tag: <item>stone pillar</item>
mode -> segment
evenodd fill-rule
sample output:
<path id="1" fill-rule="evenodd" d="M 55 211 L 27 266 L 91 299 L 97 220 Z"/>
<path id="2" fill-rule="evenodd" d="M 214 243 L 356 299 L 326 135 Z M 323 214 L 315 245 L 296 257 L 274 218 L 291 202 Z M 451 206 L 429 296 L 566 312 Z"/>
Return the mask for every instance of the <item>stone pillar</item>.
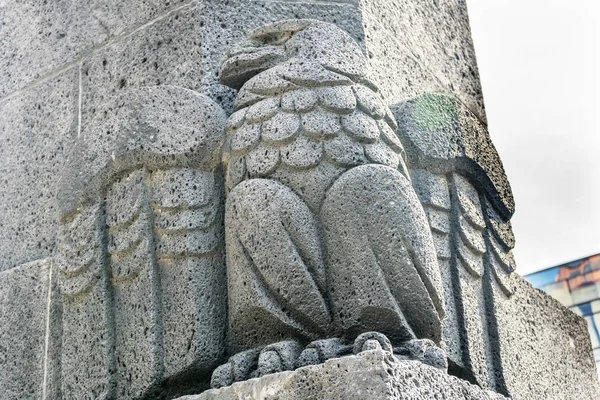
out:
<path id="1" fill-rule="evenodd" d="M 464 0 L 221 0 L 42 2 L 5 1 L 0 6 L 0 335 L 0 387 L 3 399 L 132 399 L 171 398 L 208 389 L 212 371 L 227 360 L 227 286 L 224 231 L 225 183 L 221 154 L 227 116 L 231 115 L 237 91 L 220 83 L 220 69 L 228 51 L 255 28 L 280 20 L 309 18 L 335 24 L 350 36 L 371 66 L 372 78 L 379 88 L 382 102 L 394 111 L 394 117 L 371 112 L 397 131 L 409 156 L 407 170 L 428 218 L 440 269 L 445 315 L 442 337 L 454 377 L 413 362 L 394 360 L 380 351 L 329 361 L 322 365 L 233 385 L 219 392 L 206 392 L 200 398 L 227 398 L 275 390 L 282 398 L 299 398 L 322 389 L 333 396 L 369 393 L 370 398 L 395 398 L 403 391 L 418 399 L 425 392 L 468 399 L 511 397 L 525 399 L 597 398 L 599 391 L 584 322 L 524 282 L 513 270 L 510 250 L 515 246 L 509 223 L 514 206 L 499 160 L 490 140 Z M 380 167 L 375 172 L 407 182 L 397 171 L 385 173 Z M 321 233 L 315 228 L 305 236 L 318 241 Z M 301 177 L 285 183 L 301 189 Z M 377 191 L 365 189 L 360 193 L 364 200 Z M 295 219 L 279 229 L 302 225 Z M 315 212 L 316 200 L 304 207 Z"/>

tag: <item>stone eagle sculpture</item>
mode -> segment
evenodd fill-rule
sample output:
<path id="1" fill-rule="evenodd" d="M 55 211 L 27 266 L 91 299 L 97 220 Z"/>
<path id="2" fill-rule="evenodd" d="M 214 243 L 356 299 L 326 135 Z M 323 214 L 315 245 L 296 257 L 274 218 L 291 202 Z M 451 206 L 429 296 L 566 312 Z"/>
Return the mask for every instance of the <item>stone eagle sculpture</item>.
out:
<path id="1" fill-rule="evenodd" d="M 250 377 L 320 362 L 333 357 L 378 346 L 445 368 L 445 353 L 434 344 L 440 342 L 444 310 L 441 292 L 441 280 L 429 223 L 408 176 L 403 147 L 396 134 L 397 124 L 370 76 L 368 63 L 356 41 L 335 25 L 313 20 L 288 20 L 261 27 L 232 49 L 221 70 L 221 82 L 239 90 L 235 102 L 235 112 L 229 117 L 223 153 L 227 192 L 225 218 L 229 315 L 229 344 L 233 357 L 213 373 L 212 386 L 219 387 Z"/>
<path id="2" fill-rule="evenodd" d="M 66 400 L 92 396 L 139 398 L 188 380 L 200 388 L 225 386 L 241 380 L 318 363 L 331 358 L 378 348 L 472 377 L 471 381 L 503 389 L 500 360 L 482 354 L 500 354 L 491 283 L 494 278 L 506 296 L 511 296 L 512 248 L 514 244 L 509 222 L 514 206 L 503 168 L 483 127 L 451 96 L 431 93 L 389 109 L 370 74 L 369 64 L 357 42 L 334 24 L 313 20 L 286 20 L 257 28 L 245 40 L 232 47 L 222 66 L 220 82 L 238 90 L 233 112 L 228 119 L 222 107 L 200 93 L 173 86 L 131 88 L 106 103 L 86 125 L 60 178 L 58 253 L 55 260 L 62 301 L 61 340 L 61 393 Z M 463 298 L 477 299 L 470 308 Z"/>

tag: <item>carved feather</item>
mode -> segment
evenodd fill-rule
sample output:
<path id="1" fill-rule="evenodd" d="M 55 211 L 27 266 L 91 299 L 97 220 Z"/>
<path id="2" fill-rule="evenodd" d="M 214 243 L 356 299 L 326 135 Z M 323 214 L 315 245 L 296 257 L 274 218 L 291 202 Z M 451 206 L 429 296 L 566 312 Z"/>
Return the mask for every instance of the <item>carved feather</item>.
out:
<path id="1" fill-rule="evenodd" d="M 111 276 L 113 280 L 134 279 L 144 268 L 149 268 L 152 263 L 153 236 L 151 230 L 152 219 L 148 201 L 148 192 L 146 182 L 146 170 L 136 170 L 117 181 L 108 189 L 106 196 L 106 224 L 108 228 L 108 252 L 110 256 Z"/>
<path id="2" fill-rule="evenodd" d="M 407 176 L 404 162 L 404 150 L 395 133 L 396 125 L 380 94 L 365 85 L 353 82 L 338 74 L 308 63 L 305 70 L 297 71 L 290 66 L 277 67 L 251 79 L 238 94 L 237 111 L 230 117 L 223 159 L 228 168 L 227 179 L 229 190 L 246 177 L 268 177 L 283 167 L 301 170 L 317 167 L 325 160 L 341 168 L 346 168 L 367 163 L 381 164 L 400 169 Z M 307 71 L 318 72 L 314 77 L 306 78 Z M 272 83 L 267 80 L 277 77 Z"/>
<path id="3" fill-rule="evenodd" d="M 411 170 L 414 185 L 428 217 L 440 266 L 449 269 L 441 271 L 447 280 L 447 307 L 451 307 L 448 313 L 450 319 L 446 321 L 447 336 L 454 337 L 459 334 L 462 343 L 449 343 L 448 354 L 454 354 L 453 361 L 472 372 L 480 384 L 487 385 L 492 361 L 485 358 L 486 348 L 496 348 L 497 344 L 491 336 L 493 328 L 484 316 L 488 313 L 491 306 L 490 294 L 485 292 L 484 275 L 487 274 L 496 280 L 503 293 L 508 296 L 512 295 L 511 279 L 514 268 L 514 259 L 511 251 L 514 244 L 509 222 L 503 221 L 494 210 L 484 190 L 478 189 L 469 178 L 457 172 L 438 174 L 425 169 Z"/>
<path id="4" fill-rule="evenodd" d="M 452 252 L 450 242 L 451 226 L 451 215 L 452 205 L 449 192 L 448 181 L 445 175 L 439 175 L 424 169 L 412 169 L 411 174 L 414 187 L 427 215 L 431 229 L 437 253 L 438 259 L 443 260 L 450 260 Z"/>
<path id="5" fill-rule="evenodd" d="M 189 168 L 172 168 L 174 169 L 155 171 L 150 178 L 153 189 L 152 198 L 152 209 L 154 213 L 154 232 L 156 239 L 156 253 L 158 259 L 190 257 L 202 257 L 214 254 L 221 244 L 222 239 L 219 230 L 215 228 L 221 214 L 222 189 L 215 177 L 213 172 L 204 172 Z"/>
<path id="6" fill-rule="evenodd" d="M 306 113 L 312 110 L 318 102 L 317 92 L 307 88 L 305 89 L 300 89 L 284 93 L 281 98 L 281 107 L 285 112 L 300 113 Z"/>
<path id="7" fill-rule="evenodd" d="M 229 195 L 227 204 L 226 231 L 228 246 L 227 256 L 232 280 L 243 280 L 247 285 L 237 290 L 247 291 L 250 297 L 258 296 L 258 303 L 269 303 L 268 309 L 293 326 L 310 325 L 311 329 L 326 330 L 330 318 L 323 294 L 325 287 L 325 272 L 316 224 L 313 216 L 307 207 L 290 189 L 279 183 L 271 180 L 251 180 L 238 185 Z"/>
<path id="8" fill-rule="evenodd" d="M 483 274 L 483 255 L 486 251 L 486 246 L 484 242 L 484 235 L 485 223 L 483 217 L 483 211 L 479 200 L 479 196 L 477 190 L 470 183 L 467 179 L 459 174 L 453 173 L 451 179 L 451 196 L 453 203 L 453 250 L 457 254 L 461 264 L 473 277 L 480 278 Z"/>
<path id="9" fill-rule="evenodd" d="M 515 240 L 510 221 L 503 221 L 502 219 L 494 209 L 490 202 L 486 200 L 486 219 L 488 230 L 486 237 L 486 241 L 488 245 L 491 270 L 494 277 L 499 286 L 506 296 L 512 296 L 514 293 L 513 274 L 516 269 L 516 264 L 512 250 L 515 244 Z"/>
<path id="10" fill-rule="evenodd" d="M 433 173 L 424 169 L 411 170 L 415 187 L 428 216 L 438 252 L 438 258 L 448 259 L 453 255 L 457 256 L 461 266 L 475 278 L 481 278 L 484 270 L 484 255 L 490 255 L 492 271 L 498 282 L 507 295 L 511 294 L 508 281 L 515 267 L 512 251 L 514 240 L 509 222 L 502 221 L 483 191 L 478 191 L 465 176 L 455 173 L 445 175 Z"/>
<path id="11" fill-rule="evenodd" d="M 62 293 L 66 295 L 75 295 L 88 292 L 99 280 L 104 257 L 100 219 L 103 204 L 99 201 L 92 204 L 87 204 L 61 222 L 59 226 L 58 243 L 58 254 L 56 260 L 59 273 L 59 283 Z"/>

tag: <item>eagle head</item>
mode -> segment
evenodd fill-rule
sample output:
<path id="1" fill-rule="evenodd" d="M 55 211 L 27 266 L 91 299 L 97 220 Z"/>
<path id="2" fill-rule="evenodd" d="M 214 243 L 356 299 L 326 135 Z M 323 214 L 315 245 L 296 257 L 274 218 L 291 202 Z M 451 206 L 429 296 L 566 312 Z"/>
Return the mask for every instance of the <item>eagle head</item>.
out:
<path id="1" fill-rule="evenodd" d="M 222 66 L 220 77 L 222 83 L 235 89 L 239 89 L 249 80 L 255 76 L 278 65 L 310 62 L 315 63 L 328 70 L 339 74 L 358 82 L 365 80 L 369 74 L 367 61 L 358 44 L 348 33 L 331 23 L 307 19 L 296 19 L 282 21 L 260 27 L 252 32 L 247 39 L 230 50 L 227 57 Z"/>

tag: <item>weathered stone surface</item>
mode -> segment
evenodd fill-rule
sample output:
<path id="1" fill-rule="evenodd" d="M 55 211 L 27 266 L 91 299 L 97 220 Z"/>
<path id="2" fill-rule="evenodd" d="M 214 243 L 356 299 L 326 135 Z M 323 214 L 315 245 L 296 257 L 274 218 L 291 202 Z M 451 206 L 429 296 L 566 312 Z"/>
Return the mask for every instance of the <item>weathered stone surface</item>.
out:
<path id="1" fill-rule="evenodd" d="M 508 298 L 498 283 L 494 280 L 491 288 L 494 298 L 494 313 L 497 323 L 501 353 L 501 366 L 508 391 L 514 399 L 547 399 L 551 400 L 574 399 L 597 399 L 600 395 L 600 387 L 594 365 L 594 359 L 585 320 L 570 311 L 548 295 L 533 287 L 521 277 L 516 277 L 511 285 L 514 295 Z"/>
<path id="2" fill-rule="evenodd" d="M 416 361 L 399 361 L 389 354 L 380 350 L 371 350 L 354 356 L 332 359 L 320 365 L 304 367 L 292 372 L 284 372 L 233 384 L 232 386 L 216 390 L 210 390 L 200 395 L 182 397 L 177 400 L 214 400 L 259 399 L 297 400 L 313 398 L 326 399 L 420 400 L 425 399 L 482 400 L 500 400 L 506 397 L 482 389 Z"/>
<path id="3" fill-rule="evenodd" d="M 42 99 L 45 95 L 39 91 L 51 89 L 54 94 L 62 92 L 64 83 L 73 84 L 69 90 L 77 90 L 77 81 L 81 78 L 81 121 L 83 127 L 109 97 L 128 87 L 160 84 L 172 84 L 205 92 L 227 109 L 232 106 L 233 92 L 218 83 L 218 70 L 228 47 L 253 28 L 268 22 L 286 18 L 315 18 L 336 23 L 351 34 L 365 50 L 378 52 L 379 44 L 372 40 L 372 49 L 366 49 L 361 21 L 371 6 L 360 5 L 355 1 L 325 2 L 247 1 L 232 1 L 226 2 L 207 0 L 203 1 L 158 3 L 154 2 L 134 2 L 97 5 L 93 2 L 82 4 L 59 3 L 50 5 L 7 5 L 1 9 L 6 22 L 7 39 L 1 42 L 19 61 L 15 62 L 13 57 L 2 58 L 11 64 L 9 68 L 30 71 L 21 67 L 31 61 L 32 71 L 37 68 L 47 69 L 57 76 L 13 96 L 4 102 L 1 119 L 8 124 L 8 132 L 26 129 L 13 124 L 11 114 L 17 112 L 40 125 L 49 120 L 26 108 L 30 100 L 19 103 L 17 99 Z M 7 244 L 6 253 L 10 255 L 0 262 L 2 270 L 52 253 L 54 239 L 52 223 L 49 219 L 43 224 L 28 223 L 23 226 L 41 228 L 29 238 L 5 240 Z M 42 173 L 36 174 L 38 185 L 22 185 L 16 190 L 2 190 L 4 195 L 13 206 L 24 203 L 23 195 L 16 192 L 47 185 Z M 47 154 L 64 148 L 62 140 L 64 128 L 48 128 L 43 131 L 52 132 L 51 136 L 36 129 L 29 132 L 47 135 Z M 77 92 L 70 96 L 72 110 L 54 113 L 69 124 L 76 124 Z M 34 24 L 21 23 L 22 18 L 45 21 L 49 35 L 36 36 L 39 30 L 33 31 Z M 32 204 L 28 209 L 32 219 L 43 219 L 46 207 Z M 21 157 L 23 152 L 12 140 L 2 147 L 4 152 Z M 66 64 L 59 64 L 60 59 L 69 61 L 82 60 L 67 72 L 62 71 Z M 411 87 L 420 87 L 419 92 L 441 89 L 437 86 L 411 83 Z M 17 42 L 21 43 L 19 38 L 27 39 L 28 48 L 13 48 Z M 18 75 L 24 84 L 30 84 L 33 76 L 29 78 Z M 29 151 L 26 155 L 40 158 L 41 154 Z M 387 53 L 388 58 L 398 53 L 392 48 Z M 378 74 L 386 69 L 377 64 L 375 69 Z M 68 133 L 72 138 L 79 128 L 75 127 Z M 10 186 L 23 180 L 10 178 Z M 31 198 L 47 198 L 33 192 Z M 25 167 L 20 164 L 10 171 L 16 171 Z M 58 49 L 77 54 L 71 57 Z M 12 214 L 9 207 L 3 215 Z M 408 90 L 404 98 L 413 96 Z M 385 46 L 390 47 L 392 42 L 385 41 Z M 434 57 L 435 52 L 430 52 L 427 57 Z M 11 226 L 12 222 L 7 220 L 5 226 Z M 82 76 L 76 76 L 78 67 Z M 4 176 L 14 176 L 14 172 L 8 173 Z M 58 160 L 56 169 L 63 161 Z M 35 168 L 31 162 L 28 169 Z M 426 78 L 420 82 L 431 82 Z"/>
<path id="4" fill-rule="evenodd" d="M 0 68 L 3 78 L 0 84 L 0 98 L 26 86 L 32 81 L 53 73 L 67 65 L 76 61 L 87 53 L 110 40 L 117 40 L 157 17 L 190 1 L 186 0 L 163 1 L 159 0 L 141 1 L 90 1 L 82 2 L 70 0 L 37 3 L 33 2 L 22 3 L 17 0 L 7 0 L 0 3 L 0 24 L 2 28 L 2 39 L 0 43 Z"/>
<path id="5" fill-rule="evenodd" d="M 0 272 L 0 378 L 1 398 L 7 400 L 30 399 L 44 399 L 46 394 L 45 384 L 48 378 L 52 378 L 50 367 L 52 361 L 47 358 L 46 348 L 48 316 L 51 286 L 51 266 L 49 260 L 44 260 L 22 265 L 9 271 Z"/>
<path id="6" fill-rule="evenodd" d="M 153 168 L 192 167 L 205 170 L 215 169 L 220 159 L 220 149 L 225 123 L 225 115 L 221 107 L 203 95 L 181 87 L 163 85 L 159 86 L 135 87 L 122 92 L 103 103 L 97 114 L 84 126 L 61 175 L 60 192 L 56 200 L 60 207 L 59 219 L 66 217 L 78 207 L 97 196 L 114 180 L 118 179 L 119 175 L 131 168 L 142 166 Z"/>
<path id="7" fill-rule="evenodd" d="M 51 256 L 54 252 L 57 227 L 55 198 L 58 187 L 58 174 L 77 137 L 77 106 L 78 102 L 77 89 L 77 68 L 72 68 L 59 76 L 7 100 L 0 101 L 0 222 L 0 271 L 34 260 Z"/>
<path id="8" fill-rule="evenodd" d="M 508 220 L 514 212 L 514 198 L 500 158 L 491 140 L 487 129 L 472 112 L 453 96 L 439 93 L 428 93 L 407 102 L 395 104 L 391 107 L 398 121 L 399 127 L 398 134 L 405 145 L 413 168 L 424 166 L 435 173 L 444 173 L 455 170 L 464 172 L 479 185 L 504 219 Z"/>
<path id="9" fill-rule="evenodd" d="M 444 94 L 428 94 L 393 108 L 398 119 L 400 135 L 411 161 L 413 182 L 427 213 L 434 236 L 438 258 L 445 284 L 447 318 L 444 325 L 444 339 L 451 363 L 451 372 L 517 399 L 597 398 L 599 385 L 594 379 L 590 344 L 586 337 L 584 322 L 544 294 L 535 290 L 514 272 L 515 266 L 511 251 L 515 244 L 509 220 L 514 210 L 514 201 L 498 155 L 483 124 L 458 100 Z M 579 380 L 590 383 L 569 388 L 569 383 Z"/>
<path id="10" fill-rule="evenodd" d="M 164 84 L 184 87 L 207 94 L 226 109 L 231 109 L 235 93 L 219 83 L 219 68 L 231 44 L 243 37 L 251 30 L 266 23 L 288 18 L 314 18 L 338 23 L 352 33 L 356 39 L 362 39 L 359 10 L 354 6 L 346 3 L 316 2 L 312 3 L 271 1 L 253 1 L 237 0 L 224 2 L 217 0 L 206 0 L 192 3 L 168 15 L 149 26 L 95 52 L 82 62 L 82 121 L 83 125 L 96 114 L 104 101 L 127 87 Z"/>
<path id="11" fill-rule="evenodd" d="M 471 38 L 466 3 L 460 0 L 434 1 L 408 1 L 364 0 L 361 4 L 365 34 L 365 45 L 378 81 L 390 104 L 414 98 L 428 92 L 442 91 L 457 97 L 484 122 L 486 120 L 481 89 L 473 44 Z"/>
<path id="12" fill-rule="evenodd" d="M 130 87 L 169 84 L 202 91 L 227 108 L 232 107 L 233 91 L 218 83 L 218 71 L 229 43 L 257 26 L 283 18 L 311 17 L 339 23 L 361 40 L 360 17 L 356 6 L 347 2 L 336 3 L 328 2 L 303 3 L 271 1 L 228 1 L 207 0 L 186 2 L 158 2 L 138 1 L 109 4 L 56 2 L 46 5 L 20 4 L 12 2 L 0 6 L 0 20 L 7 21 L 2 31 L 0 45 L 10 54 L 0 59 L 12 65 L 0 68 L 8 72 L 2 82 L 14 88 L 28 86 L 0 101 L 0 157 L 2 161 L 0 187 L 0 271 L 29 261 L 50 256 L 55 250 L 56 231 L 55 204 L 58 171 L 62 168 L 76 137 L 98 112 L 107 111 L 105 106 L 112 98 Z M 43 21 L 52 34 L 38 36 L 38 25 L 23 22 L 23 18 Z M 52 73 L 48 78 L 32 83 L 34 69 L 47 69 Z M 63 50 L 78 53 L 72 57 L 65 54 Z M 31 61 L 32 68 L 22 68 Z M 23 84 L 12 83 L 14 78 Z"/>
<path id="13" fill-rule="evenodd" d="M 235 0 L 227 2 L 222 2 L 218 0 L 206 0 L 205 22 L 202 37 L 205 39 L 202 44 L 203 52 L 202 66 L 203 70 L 212 72 L 207 73 L 202 83 L 202 91 L 221 104 L 228 112 L 232 109 L 235 92 L 230 88 L 223 85 L 219 82 L 219 71 L 227 53 L 233 44 L 245 38 L 250 31 L 260 26 L 280 20 L 295 18 L 311 18 L 336 23 L 361 44 L 364 40 L 363 31 L 361 27 L 361 14 L 356 1 L 326 1 L 318 0 L 309 2 L 299 1 L 275 1 L 269 0 L 255 1 Z"/>

